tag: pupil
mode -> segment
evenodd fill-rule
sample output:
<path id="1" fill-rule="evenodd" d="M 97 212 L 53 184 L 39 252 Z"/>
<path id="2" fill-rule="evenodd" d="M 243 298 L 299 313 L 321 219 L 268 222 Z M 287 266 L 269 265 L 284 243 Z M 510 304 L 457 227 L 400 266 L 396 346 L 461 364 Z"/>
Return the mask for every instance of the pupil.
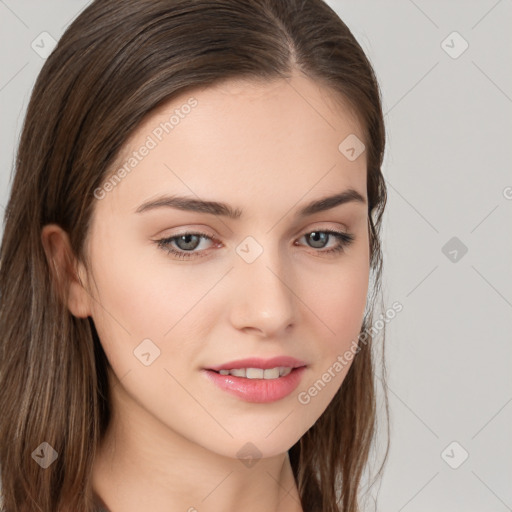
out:
<path id="1" fill-rule="evenodd" d="M 327 235 L 326 233 L 320 232 L 313 232 L 310 234 L 310 238 L 313 239 L 313 243 L 318 243 L 318 239 L 320 238 L 321 239 L 326 237 Z M 319 247 L 320 247 L 324 244 L 320 242 Z M 325 243 L 325 240 L 322 241 Z"/>
<path id="2" fill-rule="evenodd" d="M 198 236 L 189 234 L 187 235 L 182 235 L 178 240 L 178 242 L 183 241 L 185 242 L 185 247 L 179 247 L 184 250 L 187 249 L 193 249 L 198 246 L 197 245 L 197 239 L 195 242 L 191 242 L 192 237 L 193 238 L 198 238 L 196 237 Z M 192 243 L 192 248 L 188 245 Z"/>

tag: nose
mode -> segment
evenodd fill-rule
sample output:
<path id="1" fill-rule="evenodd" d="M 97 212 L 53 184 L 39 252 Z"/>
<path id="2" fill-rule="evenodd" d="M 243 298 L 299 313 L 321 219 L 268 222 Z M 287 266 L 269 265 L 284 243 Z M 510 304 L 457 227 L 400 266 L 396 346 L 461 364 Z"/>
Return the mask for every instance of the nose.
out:
<path id="1" fill-rule="evenodd" d="M 236 291 L 232 294 L 233 300 L 230 317 L 232 324 L 235 328 L 264 337 L 279 337 L 296 321 L 297 297 L 294 292 L 293 273 L 291 267 L 280 258 L 277 250 L 270 250 L 267 246 L 260 256 L 253 263 L 248 263 L 241 258 L 236 263 L 231 276 Z"/>

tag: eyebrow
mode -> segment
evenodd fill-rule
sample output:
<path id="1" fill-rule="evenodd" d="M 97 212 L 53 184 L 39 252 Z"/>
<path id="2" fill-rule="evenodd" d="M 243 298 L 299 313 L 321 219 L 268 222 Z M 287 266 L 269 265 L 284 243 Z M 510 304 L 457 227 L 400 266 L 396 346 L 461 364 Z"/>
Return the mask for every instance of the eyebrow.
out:
<path id="1" fill-rule="evenodd" d="M 164 207 L 209 214 L 226 217 L 233 219 L 239 219 L 242 215 L 242 210 L 221 202 L 215 201 L 200 200 L 181 196 L 161 196 L 156 199 L 147 201 L 140 205 L 135 211 L 135 213 L 141 213 L 155 209 Z M 326 211 L 343 204 L 354 202 L 364 204 L 366 204 L 366 199 L 357 191 L 351 188 L 336 194 L 310 202 L 299 210 L 296 215 L 301 218 L 320 212 Z"/>

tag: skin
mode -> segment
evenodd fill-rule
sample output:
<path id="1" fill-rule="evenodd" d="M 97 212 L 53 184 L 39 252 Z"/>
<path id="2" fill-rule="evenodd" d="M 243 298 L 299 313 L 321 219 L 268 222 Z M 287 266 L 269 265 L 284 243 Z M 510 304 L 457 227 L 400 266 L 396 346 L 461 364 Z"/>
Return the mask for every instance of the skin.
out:
<path id="1" fill-rule="evenodd" d="M 369 245 L 366 204 L 350 202 L 300 220 L 294 213 L 311 201 L 352 187 L 366 199 L 366 152 L 351 162 L 337 148 L 350 133 L 364 139 L 360 123 L 332 91 L 295 72 L 289 79 L 263 83 L 234 81 L 181 94 L 149 114 L 127 142 L 120 163 L 141 147 L 155 128 L 193 95 L 199 103 L 112 191 L 96 202 L 86 246 L 90 267 L 76 260 L 77 277 L 70 277 L 68 308 L 76 317 L 92 317 L 112 369 L 109 376 L 112 393 L 113 419 L 97 455 L 93 471 L 93 489 L 112 512 L 156 511 L 302 511 L 287 452 L 321 416 L 348 373 L 349 363 L 306 406 L 298 401 L 298 393 L 309 389 L 358 336 L 366 302 L 369 273 Z M 291 395 L 272 403 L 248 403 L 217 388 L 204 378 L 201 368 L 251 356 L 291 355 L 308 363 L 301 385 Z M 140 214 L 134 213 L 139 205 L 164 193 L 225 202 L 244 212 L 238 220 L 162 207 Z M 216 241 L 201 238 L 193 251 L 207 255 L 183 260 L 169 254 L 154 241 L 198 229 L 212 235 Z M 48 255 L 63 266 L 69 246 L 67 235 L 56 224 L 44 227 L 41 237 Z M 333 235 L 316 244 L 307 234 L 328 229 L 350 232 L 356 239 L 340 253 L 324 253 L 339 242 Z M 250 265 L 236 253 L 236 247 L 249 235 L 264 249 L 261 255 Z M 147 337 L 159 348 L 161 354 L 147 367 L 132 352 Z M 249 468 L 236 453 L 249 441 L 261 454 Z M 171 246 L 186 253 L 186 244 Z"/>

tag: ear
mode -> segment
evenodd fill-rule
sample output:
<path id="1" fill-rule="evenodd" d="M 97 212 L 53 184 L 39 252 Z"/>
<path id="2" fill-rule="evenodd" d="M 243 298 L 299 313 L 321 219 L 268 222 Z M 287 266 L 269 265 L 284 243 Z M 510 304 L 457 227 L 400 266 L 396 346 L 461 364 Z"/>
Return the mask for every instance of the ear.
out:
<path id="1" fill-rule="evenodd" d="M 82 264 L 77 262 L 72 250 L 68 235 L 61 227 L 56 224 L 49 224 L 44 226 L 41 232 L 41 239 L 51 273 L 51 276 L 61 298 L 73 315 L 80 318 L 86 318 L 92 315 L 91 310 L 91 298 L 89 294 L 82 284 L 85 280 L 86 273 Z"/>

